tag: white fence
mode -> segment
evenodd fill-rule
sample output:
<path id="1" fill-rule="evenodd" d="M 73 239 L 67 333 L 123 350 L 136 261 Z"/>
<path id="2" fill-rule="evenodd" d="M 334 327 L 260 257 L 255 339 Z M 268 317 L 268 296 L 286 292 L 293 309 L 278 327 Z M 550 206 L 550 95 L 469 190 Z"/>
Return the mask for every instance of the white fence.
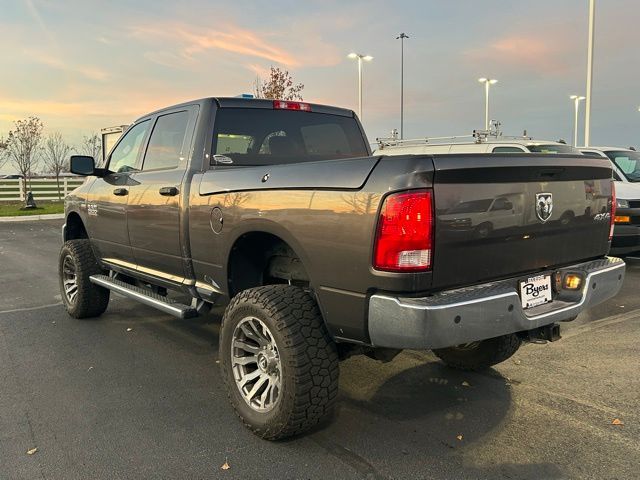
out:
<path id="1" fill-rule="evenodd" d="M 27 180 L 27 192 L 32 191 L 35 200 L 55 200 L 62 199 L 69 193 L 85 181 L 81 178 L 73 178 L 63 177 L 59 179 L 59 189 L 55 178 L 51 179 L 33 179 Z M 5 201 L 24 201 L 26 196 L 22 179 L 0 179 L 0 202 Z"/>

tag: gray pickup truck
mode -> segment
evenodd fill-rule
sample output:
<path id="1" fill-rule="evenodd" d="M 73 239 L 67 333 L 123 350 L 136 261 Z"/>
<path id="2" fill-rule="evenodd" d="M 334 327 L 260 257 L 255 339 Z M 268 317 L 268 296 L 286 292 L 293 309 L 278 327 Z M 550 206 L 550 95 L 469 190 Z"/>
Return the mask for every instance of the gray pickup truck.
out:
<path id="1" fill-rule="evenodd" d="M 111 290 L 182 319 L 204 314 L 216 303 L 228 304 L 222 320 L 219 349 L 220 366 L 230 401 L 245 425 L 262 438 L 277 439 L 305 432 L 330 413 L 338 392 L 339 360 L 361 353 L 386 362 L 403 349 L 430 349 L 449 366 L 465 369 L 483 369 L 510 358 L 524 341 L 558 340 L 560 322 L 573 320 L 583 309 L 616 295 L 622 284 L 626 265 L 618 258 L 608 257 L 615 204 L 609 160 L 561 155 L 504 154 L 372 156 L 360 123 L 352 111 L 309 103 L 231 98 L 206 98 L 153 112 L 133 122 L 100 166 L 90 156 L 71 157 L 71 171 L 89 178 L 67 198 L 59 270 L 62 298 L 71 317 L 97 317 L 107 309 Z"/>

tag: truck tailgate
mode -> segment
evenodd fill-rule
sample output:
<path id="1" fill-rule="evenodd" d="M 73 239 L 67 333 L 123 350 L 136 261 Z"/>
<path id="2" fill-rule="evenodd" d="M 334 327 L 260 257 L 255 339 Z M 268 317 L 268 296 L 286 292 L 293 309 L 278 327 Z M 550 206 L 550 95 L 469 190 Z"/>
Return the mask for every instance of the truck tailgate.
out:
<path id="1" fill-rule="evenodd" d="M 609 248 L 608 240 L 610 225 L 611 169 L 608 160 L 574 156 L 493 154 L 495 155 L 434 155 L 434 188 L 436 217 L 433 283 L 434 288 L 468 285 L 569 264 L 605 255 Z"/>

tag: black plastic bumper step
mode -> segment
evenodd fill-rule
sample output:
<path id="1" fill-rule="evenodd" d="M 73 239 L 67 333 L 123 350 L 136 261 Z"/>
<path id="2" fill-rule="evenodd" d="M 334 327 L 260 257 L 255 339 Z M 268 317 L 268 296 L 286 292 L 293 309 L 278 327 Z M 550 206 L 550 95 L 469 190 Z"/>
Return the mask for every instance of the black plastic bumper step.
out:
<path id="1" fill-rule="evenodd" d="M 182 319 L 191 318 L 198 316 L 196 309 L 191 306 L 180 303 L 149 291 L 147 289 L 131 285 L 125 282 L 110 277 L 106 275 L 92 275 L 89 280 L 95 284 L 113 291 L 121 295 L 125 296 L 169 314 Z"/>

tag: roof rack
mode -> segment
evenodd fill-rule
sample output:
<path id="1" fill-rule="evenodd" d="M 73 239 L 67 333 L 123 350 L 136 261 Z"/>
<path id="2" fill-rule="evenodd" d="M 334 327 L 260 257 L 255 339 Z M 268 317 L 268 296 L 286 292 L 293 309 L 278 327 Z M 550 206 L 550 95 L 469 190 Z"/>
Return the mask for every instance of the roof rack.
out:
<path id="1" fill-rule="evenodd" d="M 462 135 L 435 137 L 426 137 L 414 139 L 397 139 L 397 129 L 392 130 L 392 137 L 380 137 L 375 139 L 380 149 L 392 146 L 419 145 L 421 144 L 440 145 L 445 145 L 453 143 L 467 143 L 471 141 L 475 143 L 486 143 L 489 139 L 512 140 L 533 140 L 533 137 L 527 135 L 525 130 L 522 136 L 504 136 L 500 130 L 500 122 L 492 121 L 491 125 L 495 129 L 483 130 L 473 130 L 472 135 Z"/>

